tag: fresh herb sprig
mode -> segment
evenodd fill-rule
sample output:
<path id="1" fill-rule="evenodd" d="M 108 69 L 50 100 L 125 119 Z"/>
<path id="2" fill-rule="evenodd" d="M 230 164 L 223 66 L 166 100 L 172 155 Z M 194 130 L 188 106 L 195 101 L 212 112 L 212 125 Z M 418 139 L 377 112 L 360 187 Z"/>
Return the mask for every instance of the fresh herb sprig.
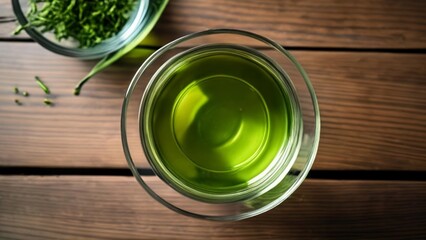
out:
<path id="1" fill-rule="evenodd" d="M 151 9 L 155 9 L 152 18 L 144 28 L 133 41 L 129 43 L 125 46 L 119 50 L 115 52 L 108 55 L 99 61 L 86 76 L 82 79 L 80 81 L 76 86 L 74 90 L 74 95 L 79 95 L 83 85 L 95 75 L 119 59 L 123 56 L 128 53 L 133 49 L 146 37 L 160 17 L 166 6 L 169 0 L 151 0 L 149 4 Z"/>

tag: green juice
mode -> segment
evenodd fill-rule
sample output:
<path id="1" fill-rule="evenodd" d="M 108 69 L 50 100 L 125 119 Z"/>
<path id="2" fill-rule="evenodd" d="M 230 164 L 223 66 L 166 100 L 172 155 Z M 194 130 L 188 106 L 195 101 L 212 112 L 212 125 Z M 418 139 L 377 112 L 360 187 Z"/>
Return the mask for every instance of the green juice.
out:
<path id="1" fill-rule="evenodd" d="M 291 85 L 283 73 L 269 58 L 249 48 L 232 45 L 208 45 L 188 50 L 170 59 L 157 71 L 152 80 L 156 82 L 148 102 L 149 106 L 143 116 L 148 127 L 145 136 L 149 139 L 150 163 L 157 174 L 173 188 L 190 197 L 209 202 L 230 202 L 248 198 L 257 194 L 273 182 L 277 169 L 283 168 L 288 157 L 284 156 L 291 142 L 294 119 L 294 99 Z"/>

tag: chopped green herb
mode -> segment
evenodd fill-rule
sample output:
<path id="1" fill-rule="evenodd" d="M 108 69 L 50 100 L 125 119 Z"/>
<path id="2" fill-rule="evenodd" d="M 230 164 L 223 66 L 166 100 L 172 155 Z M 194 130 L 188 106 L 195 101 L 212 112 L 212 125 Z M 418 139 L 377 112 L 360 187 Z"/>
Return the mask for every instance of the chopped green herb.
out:
<path id="1" fill-rule="evenodd" d="M 53 103 L 50 99 L 46 98 L 45 98 L 43 102 L 44 102 L 45 105 L 52 106 L 53 104 Z"/>
<path id="2" fill-rule="evenodd" d="M 18 87 L 14 87 L 14 88 L 13 90 L 16 95 L 17 93 L 18 95 L 19 91 Z"/>
<path id="3" fill-rule="evenodd" d="M 30 94 L 26 91 L 23 91 L 22 94 L 23 96 L 28 97 L 29 95 Z"/>
<path id="4" fill-rule="evenodd" d="M 94 46 L 115 35 L 120 31 L 130 16 L 131 10 L 135 7 L 136 0 L 109 0 L 97 1 L 75 0 L 30 0 L 29 4 L 30 6 L 27 16 L 28 24 L 19 27 L 15 32 L 16 35 L 25 28 L 35 28 L 42 33 L 48 32 L 52 32 L 58 41 L 70 39 L 76 40 L 79 44 L 79 48 L 88 48 Z"/>
<path id="5" fill-rule="evenodd" d="M 37 76 L 35 76 L 35 79 L 37 83 L 43 91 L 47 94 L 51 93 L 50 92 L 50 91 L 46 84 Z"/>
<path id="6" fill-rule="evenodd" d="M 22 105 L 22 102 L 18 99 L 16 99 L 14 100 L 17 105 Z"/>

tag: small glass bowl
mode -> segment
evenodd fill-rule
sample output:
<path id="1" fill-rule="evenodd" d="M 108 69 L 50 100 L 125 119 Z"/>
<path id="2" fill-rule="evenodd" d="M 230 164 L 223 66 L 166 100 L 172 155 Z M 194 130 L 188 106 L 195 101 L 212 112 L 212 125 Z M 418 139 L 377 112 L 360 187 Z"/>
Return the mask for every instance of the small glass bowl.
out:
<path id="1" fill-rule="evenodd" d="M 133 78 L 126 93 L 122 107 L 121 126 L 122 143 L 128 164 L 133 174 L 142 187 L 155 199 L 160 203 L 178 213 L 197 218 L 221 221 L 233 221 L 252 217 L 265 212 L 277 206 L 290 196 L 300 185 L 307 175 L 314 161 L 318 148 L 320 136 L 320 115 L 316 95 L 306 72 L 293 56 L 279 44 L 267 38 L 247 31 L 227 29 L 213 29 L 187 35 L 171 42 L 158 50 L 143 63 Z M 152 94 L 162 87 L 156 76 L 172 58 L 176 59 L 184 55 L 184 53 L 201 47 L 221 44 L 238 48 L 245 48 L 264 56 L 280 70 L 290 84 L 295 96 L 298 115 L 298 123 L 294 124 L 295 140 L 294 148 L 287 156 L 277 154 L 277 158 L 284 158 L 285 164 L 281 165 L 279 169 L 271 168 L 277 175 L 274 181 L 257 194 L 231 201 L 205 201 L 184 193 L 175 187 L 173 183 L 160 172 L 152 163 L 158 160 L 158 155 L 153 154 L 152 137 L 150 130 L 149 110 L 152 103 Z"/>
<path id="2" fill-rule="evenodd" d="M 138 35 L 149 23 L 156 12 L 155 3 L 157 1 L 143 0 L 138 0 L 134 10 L 130 15 L 129 19 L 121 31 L 114 36 L 101 42 L 101 43 L 89 48 L 78 48 L 75 42 L 68 40 L 57 41 L 52 33 L 41 33 L 33 28 L 25 28 L 25 31 L 37 42 L 46 49 L 59 54 L 71 57 L 75 57 L 81 59 L 94 59 L 103 57 L 118 50 L 134 40 Z M 24 25 L 28 23 L 26 16 L 27 9 L 29 8 L 28 0 L 12 0 L 13 10 L 20 25 Z"/>

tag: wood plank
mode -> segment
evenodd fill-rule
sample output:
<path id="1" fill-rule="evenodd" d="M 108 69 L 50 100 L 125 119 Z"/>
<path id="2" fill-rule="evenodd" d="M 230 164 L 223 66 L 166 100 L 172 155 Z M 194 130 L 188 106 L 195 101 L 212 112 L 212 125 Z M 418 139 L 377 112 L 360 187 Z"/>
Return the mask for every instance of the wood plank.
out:
<path id="1" fill-rule="evenodd" d="M 126 167 L 122 151 L 120 135 L 120 114 L 124 93 L 133 75 L 141 62 L 124 61 L 111 67 L 94 78 L 84 88 L 81 95 L 77 97 L 72 94 L 73 89 L 77 82 L 88 73 L 95 62 L 89 61 L 81 61 L 56 55 L 46 51 L 34 43 L 0 43 L 0 50 L 4 54 L 0 61 L 0 127 L 0 139 L 1 165 L 12 166 L 99 167 Z M 54 107 L 48 107 L 43 104 L 43 100 L 46 96 L 42 90 L 37 86 L 34 80 L 35 75 L 40 76 L 49 87 L 52 93 L 49 97 L 54 101 Z M 15 85 L 22 91 L 28 91 L 31 95 L 27 98 L 16 95 L 11 91 Z M 18 107 L 14 102 L 15 98 L 19 98 L 24 105 Z"/>
<path id="2" fill-rule="evenodd" d="M 94 63 L 65 58 L 46 51 L 34 43 L 0 43 L 0 51 L 4 55 L 0 60 L 0 166 L 82 167 L 126 167 L 120 139 L 120 114 L 123 95 L 132 76 L 144 58 L 127 57 L 92 79 L 83 90 L 82 95 L 77 97 L 72 95 L 72 90 L 76 82 L 86 73 Z M 426 55 L 414 54 L 319 52 L 293 51 L 296 56 L 309 73 L 319 99 L 322 121 L 322 129 L 319 153 L 313 169 L 354 170 L 426 170 L 426 116 L 424 112 L 426 105 Z M 33 81 L 34 75 L 40 75 L 50 87 L 53 93 L 54 107 L 47 107 L 42 103 L 44 94 Z M 13 102 L 17 96 L 12 92 L 14 85 L 31 93 L 29 98 L 18 97 L 24 103 L 19 107 Z"/>
<path id="3" fill-rule="evenodd" d="M 405 1 L 401 0 L 390 1 L 382 0 L 341 1 L 335 0 L 306 0 L 302 1 L 284 0 L 269 0 L 265 1 L 249 0 L 242 1 L 216 0 L 172 0 L 169 4 L 154 32 L 154 36 L 157 41 L 156 45 L 161 45 L 178 37 L 193 32 L 213 28 L 233 28 L 249 30 L 271 38 L 287 46 L 310 47 L 392 48 L 426 48 L 426 43 L 426 1 L 420 0 Z M 0 31 L 0 38 L 8 37 L 16 24 L 2 24 Z M 0 0 L 0 12 L 10 16 L 11 12 L 9 0 Z"/>
<path id="4" fill-rule="evenodd" d="M 304 66 L 310 76 L 318 96 L 322 121 L 321 140 L 317 159 L 314 165 L 315 169 L 416 170 L 426 170 L 426 116 L 425 112 L 426 106 L 426 55 L 362 53 L 294 52 L 295 55 Z"/>
<path id="5" fill-rule="evenodd" d="M 153 200 L 145 193 L 132 177 L 105 177 L 55 176 L 46 177 L 30 176 L 0 176 L 0 238 L 5 239 L 161 239 L 288 239 L 424 239 L 426 235 L 426 182 L 307 180 L 295 194 L 278 207 L 269 212 L 247 220 L 236 222 L 214 222 L 194 219 L 176 214 Z"/>

